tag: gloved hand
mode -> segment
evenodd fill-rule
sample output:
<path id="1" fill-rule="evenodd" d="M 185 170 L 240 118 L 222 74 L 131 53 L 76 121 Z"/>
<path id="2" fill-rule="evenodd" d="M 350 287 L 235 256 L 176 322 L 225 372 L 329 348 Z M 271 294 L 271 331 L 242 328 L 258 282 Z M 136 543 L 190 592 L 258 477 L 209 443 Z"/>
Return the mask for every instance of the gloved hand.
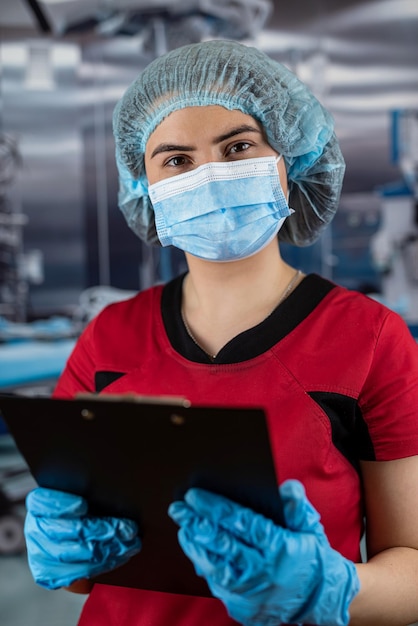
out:
<path id="1" fill-rule="evenodd" d="M 87 516 L 87 502 L 82 497 L 68 493 L 44 488 L 36 488 L 28 494 L 26 501 L 27 513 L 24 530 L 26 540 L 29 566 L 36 583 L 48 589 L 55 589 L 69 585 L 79 579 L 90 578 L 121 565 L 140 550 L 141 542 L 137 535 L 138 529 L 136 523 L 130 520 L 107 517 L 98 518 Z"/>
<path id="2" fill-rule="evenodd" d="M 212 593 L 224 603 L 230 616 L 245 626 L 276 626 L 281 623 L 306 623 L 324 626 L 346 626 L 349 621 L 349 605 L 360 589 L 355 565 L 330 547 L 317 512 L 307 499 L 302 485 L 297 480 L 284 482 L 280 488 L 287 528 L 278 527 L 270 520 L 225 498 L 200 489 L 191 489 L 186 493 L 184 502 L 174 502 L 169 509 L 169 514 L 179 525 L 179 541 L 185 554 L 191 559 L 198 574 L 205 577 Z"/>

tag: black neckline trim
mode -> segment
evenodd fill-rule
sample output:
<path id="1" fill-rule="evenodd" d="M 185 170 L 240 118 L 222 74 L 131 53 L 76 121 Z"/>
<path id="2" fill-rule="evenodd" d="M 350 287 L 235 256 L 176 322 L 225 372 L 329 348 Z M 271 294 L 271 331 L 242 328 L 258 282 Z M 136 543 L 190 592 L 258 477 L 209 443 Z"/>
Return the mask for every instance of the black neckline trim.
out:
<path id="1" fill-rule="evenodd" d="M 182 285 L 185 273 L 165 285 L 162 292 L 161 305 L 161 312 L 166 333 L 173 348 L 185 358 L 194 362 L 208 364 L 230 364 L 239 363 L 256 357 L 266 352 L 298 326 L 316 307 L 322 300 L 336 285 L 316 274 L 310 274 L 305 277 L 293 292 L 264 320 L 260 324 L 237 335 L 224 346 L 213 360 L 192 340 L 185 328 L 181 315 Z"/>

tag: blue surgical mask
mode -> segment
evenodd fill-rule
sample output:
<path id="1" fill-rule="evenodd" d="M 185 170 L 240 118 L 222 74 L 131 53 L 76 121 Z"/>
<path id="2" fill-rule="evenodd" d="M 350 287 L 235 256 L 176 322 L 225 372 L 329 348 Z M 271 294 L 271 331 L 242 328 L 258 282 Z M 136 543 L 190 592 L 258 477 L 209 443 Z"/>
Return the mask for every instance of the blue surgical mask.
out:
<path id="1" fill-rule="evenodd" d="M 230 162 L 213 162 L 205 164 L 191 171 L 165 179 L 149 186 L 149 196 L 154 207 L 156 230 L 162 246 L 172 245 L 195 256 L 212 261 L 231 261 L 246 258 L 258 252 L 271 242 L 277 234 L 285 220 L 293 211 L 289 208 L 281 186 L 277 166 L 280 157 L 271 156 Z"/>

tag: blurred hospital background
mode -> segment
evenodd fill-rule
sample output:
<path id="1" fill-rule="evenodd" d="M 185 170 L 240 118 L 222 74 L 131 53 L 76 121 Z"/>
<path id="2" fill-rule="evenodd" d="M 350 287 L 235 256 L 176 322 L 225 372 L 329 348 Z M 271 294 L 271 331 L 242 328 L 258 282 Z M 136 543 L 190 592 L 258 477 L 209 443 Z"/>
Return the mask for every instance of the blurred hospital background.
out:
<path id="1" fill-rule="evenodd" d="M 183 44 L 216 38 L 236 39 L 258 47 L 293 70 L 332 112 L 347 166 L 339 213 L 320 241 L 307 249 L 282 246 L 285 258 L 305 272 L 317 272 L 342 285 L 370 294 L 400 313 L 418 339 L 418 0 L 135 0 L 0 0 L 0 391 L 37 395 L 50 392 L 81 329 L 104 305 L 184 271 L 185 265 L 181 253 L 144 246 L 130 231 L 117 207 L 117 180 L 111 122 L 113 106 L 140 70 L 155 57 Z M 0 419 L 0 622 L 1 626 L 74 626 L 84 598 L 61 591 L 49 593 L 35 586 L 28 571 L 22 535 L 23 500 L 33 481 Z"/>

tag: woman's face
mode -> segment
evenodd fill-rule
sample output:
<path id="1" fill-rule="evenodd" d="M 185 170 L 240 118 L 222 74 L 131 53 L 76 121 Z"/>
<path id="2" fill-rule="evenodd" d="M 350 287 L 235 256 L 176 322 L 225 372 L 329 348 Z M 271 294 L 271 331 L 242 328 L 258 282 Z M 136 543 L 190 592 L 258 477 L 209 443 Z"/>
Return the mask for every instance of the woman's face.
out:
<path id="1" fill-rule="evenodd" d="M 150 136 L 145 150 L 145 165 L 148 182 L 152 184 L 169 177 L 189 171 L 209 162 L 225 162 L 251 158 L 279 155 L 268 143 L 261 125 L 252 117 L 237 110 L 229 110 L 217 105 L 201 107 L 190 107 L 173 112 L 166 118 L 161 123 Z M 287 194 L 287 182 L 285 166 L 282 158 L 278 164 L 281 185 L 285 195 Z"/>

